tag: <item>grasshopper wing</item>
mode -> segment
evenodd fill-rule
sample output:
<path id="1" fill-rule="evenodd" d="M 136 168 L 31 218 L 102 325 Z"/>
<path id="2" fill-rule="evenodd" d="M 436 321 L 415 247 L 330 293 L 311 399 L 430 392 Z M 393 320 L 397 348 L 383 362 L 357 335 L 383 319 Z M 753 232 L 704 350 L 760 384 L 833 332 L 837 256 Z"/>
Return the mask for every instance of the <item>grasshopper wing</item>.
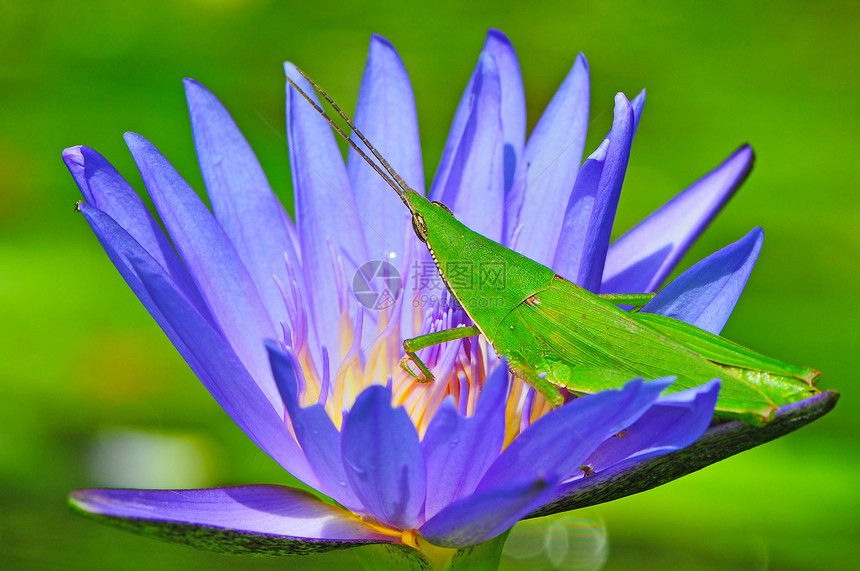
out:
<path id="1" fill-rule="evenodd" d="M 758 424 L 768 420 L 778 405 L 777 401 L 752 381 L 728 368 L 720 367 L 707 357 L 643 320 L 634 319 L 631 315 L 557 275 L 545 289 L 527 298 L 511 311 L 500 324 L 492 342 L 497 351 L 507 357 L 513 371 L 528 382 L 538 378 L 578 394 L 591 393 L 610 388 L 617 388 L 633 377 L 655 378 L 675 375 L 678 379 L 668 390 L 674 392 L 701 385 L 714 378 L 721 378 L 722 385 L 717 405 L 717 413 Z"/>
<path id="2" fill-rule="evenodd" d="M 757 385 L 779 405 L 798 401 L 821 392 L 815 386 L 820 375 L 817 370 L 807 367 L 793 365 L 762 355 L 729 340 L 673 318 L 656 314 L 637 313 L 631 317 L 656 329 L 674 340 L 698 353 L 719 366 L 730 370 L 736 375 L 747 379 Z"/>

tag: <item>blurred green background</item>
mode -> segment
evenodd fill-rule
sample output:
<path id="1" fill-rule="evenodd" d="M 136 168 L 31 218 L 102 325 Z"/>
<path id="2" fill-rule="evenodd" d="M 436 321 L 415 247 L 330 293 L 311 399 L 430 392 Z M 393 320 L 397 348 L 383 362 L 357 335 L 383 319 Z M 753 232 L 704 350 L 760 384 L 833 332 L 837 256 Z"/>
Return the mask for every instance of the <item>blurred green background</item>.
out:
<path id="1" fill-rule="evenodd" d="M 505 30 L 517 48 L 523 69 L 531 128 L 579 51 L 586 53 L 592 70 L 592 128 L 586 152 L 593 150 L 611 123 L 614 92 L 649 93 L 628 171 L 616 228 L 624 230 L 748 141 L 759 157 L 753 175 L 684 262 L 684 267 L 761 225 L 767 234 L 763 254 L 725 334 L 766 354 L 817 367 L 824 373 L 822 384 L 844 395 L 835 412 L 801 431 L 653 491 L 580 512 L 605 524 L 610 540 L 608 569 L 671 567 L 698 569 L 823 569 L 856 567 L 860 554 L 857 382 L 851 364 L 857 356 L 860 196 L 858 192 L 858 8 L 856 2 L 576 3 L 493 1 L 463 3 L 210 1 L 86 2 L 6 0 L 0 18 L 0 417 L 0 565 L 21 568 L 303 568 L 354 561 L 348 553 L 284 560 L 219 556 L 129 535 L 73 515 L 64 506 L 68 489 L 102 485 L 200 486 L 289 481 L 283 472 L 246 439 L 209 397 L 119 277 L 73 206 L 79 195 L 60 158 L 62 148 L 83 143 L 100 150 L 140 190 L 142 185 L 120 135 L 130 129 L 151 138 L 198 190 L 203 187 L 196 164 L 181 82 L 186 75 L 201 80 L 225 102 L 261 159 L 275 190 L 292 204 L 284 133 L 282 60 L 301 64 L 349 110 L 354 105 L 370 33 L 382 33 L 396 45 L 410 72 L 416 94 L 427 178 L 435 169 L 453 112 L 490 26 Z"/>

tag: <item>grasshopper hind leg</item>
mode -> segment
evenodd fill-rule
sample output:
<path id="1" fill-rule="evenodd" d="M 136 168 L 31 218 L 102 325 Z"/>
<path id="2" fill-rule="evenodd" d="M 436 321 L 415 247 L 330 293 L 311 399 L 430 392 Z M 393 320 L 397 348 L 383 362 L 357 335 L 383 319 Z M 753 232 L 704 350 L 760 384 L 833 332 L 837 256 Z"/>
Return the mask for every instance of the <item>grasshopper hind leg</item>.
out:
<path id="1" fill-rule="evenodd" d="M 509 357 L 509 370 L 515 376 L 521 379 L 536 389 L 554 408 L 564 403 L 564 398 L 559 391 L 559 387 L 547 380 L 546 375 L 541 375 L 527 365 L 521 363 L 516 360 Z"/>

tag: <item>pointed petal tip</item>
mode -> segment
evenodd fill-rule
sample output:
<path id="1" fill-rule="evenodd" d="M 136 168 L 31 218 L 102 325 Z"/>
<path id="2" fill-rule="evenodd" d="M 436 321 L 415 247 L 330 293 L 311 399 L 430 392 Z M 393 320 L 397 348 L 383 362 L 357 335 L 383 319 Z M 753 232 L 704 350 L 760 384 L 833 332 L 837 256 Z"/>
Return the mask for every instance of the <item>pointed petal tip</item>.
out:
<path id="1" fill-rule="evenodd" d="M 67 162 L 67 165 L 69 160 L 81 160 L 83 153 L 83 149 L 87 148 L 82 145 L 77 145 L 63 149 L 62 154 L 63 160 Z"/>
<path id="2" fill-rule="evenodd" d="M 380 45 L 389 48 L 394 49 L 392 42 L 385 37 L 377 33 L 372 33 L 370 41 L 371 49 L 372 49 L 374 45 Z"/>
<path id="3" fill-rule="evenodd" d="M 276 340 L 272 339 L 265 339 L 264 344 L 270 356 L 282 353 L 283 352 L 279 344 Z"/>
<path id="4" fill-rule="evenodd" d="M 623 109 L 632 109 L 631 101 L 624 92 L 618 91 L 615 96 L 614 101 L 617 109 L 619 106 Z"/>
<path id="5" fill-rule="evenodd" d="M 84 501 L 84 497 L 86 490 L 72 490 L 68 495 L 67 500 L 68 504 L 72 507 L 78 507 L 81 502 Z"/>
<path id="6" fill-rule="evenodd" d="M 583 67 L 586 73 L 590 72 L 589 71 L 589 64 L 587 59 L 583 52 L 579 52 L 574 62 L 574 66 L 579 65 Z"/>
<path id="7" fill-rule="evenodd" d="M 67 148 L 62 151 L 62 159 L 64 163 L 80 189 L 85 199 L 89 199 L 89 192 L 87 186 L 83 180 L 85 168 L 85 159 L 83 150 L 86 148 L 82 146 L 75 146 Z"/>
<path id="8" fill-rule="evenodd" d="M 269 362 L 278 392 L 290 416 L 293 417 L 297 415 L 300 409 L 299 396 L 299 382 L 294 368 L 294 364 L 289 352 L 283 350 L 277 342 L 267 338 L 264 342 L 266 348 Z"/>
<path id="9" fill-rule="evenodd" d="M 69 170 L 75 175 L 80 174 L 80 169 L 84 168 L 88 160 L 101 160 L 107 162 L 97 151 L 85 145 L 77 145 L 63 149 L 62 158 Z"/>
<path id="10" fill-rule="evenodd" d="M 757 243 L 756 246 L 760 248 L 763 242 L 764 238 L 764 232 L 762 227 L 755 227 L 750 230 L 742 240 L 747 239 L 753 240 Z"/>
<path id="11" fill-rule="evenodd" d="M 667 388 L 673 384 L 677 380 L 677 376 L 672 375 L 655 379 L 649 381 L 645 381 L 641 378 L 635 379 L 636 381 L 643 382 L 647 384 L 652 384 L 656 386 L 663 385 L 663 389 Z"/>
<path id="12" fill-rule="evenodd" d="M 141 135 L 130 131 L 123 134 L 123 138 L 130 149 L 141 147 L 152 146 L 152 145 L 146 138 Z"/>
<path id="13" fill-rule="evenodd" d="M 187 77 L 183 79 L 183 84 L 189 104 L 195 99 L 199 97 L 214 97 L 210 90 L 199 81 L 192 78 Z"/>
<path id="14" fill-rule="evenodd" d="M 710 405 L 711 411 L 709 418 L 713 416 L 713 408 L 720 390 L 722 381 L 718 378 L 714 378 L 707 382 L 697 386 L 667 395 L 663 395 L 658 399 L 657 403 L 674 402 L 691 402 L 701 398 L 713 399 L 713 405 Z"/>
<path id="15" fill-rule="evenodd" d="M 755 161 L 755 155 L 754 150 L 749 143 L 744 143 L 726 160 L 732 160 L 736 159 L 750 163 L 744 176 L 749 173 Z"/>
<path id="16" fill-rule="evenodd" d="M 70 492 L 67 497 L 67 506 L 74 511 L 86 514 L 98 514 L 103 513 L 98 509 L 99 489 L 78 489 Z"/>
<path id="17" fill-rule="evenodd" d="M 498 41 L 507 45 L 512 45 L 510 40 L 506 34 L 500 30 L 495 28 L 490 28 L 488 30 L 485 42 L 485 45 L 492 40 Z"/>

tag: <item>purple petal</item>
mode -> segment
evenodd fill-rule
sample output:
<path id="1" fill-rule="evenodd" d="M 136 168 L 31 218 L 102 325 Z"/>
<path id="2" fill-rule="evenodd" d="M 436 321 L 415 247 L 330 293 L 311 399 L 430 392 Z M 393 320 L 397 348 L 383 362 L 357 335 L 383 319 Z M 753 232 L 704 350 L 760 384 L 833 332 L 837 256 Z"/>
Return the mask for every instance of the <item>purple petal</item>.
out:
<path id="1" fill-rule="evenodd" d="M 635 121 L 633 108 L 624 95 L 620 93 L 615 97 L 615 118 L 609 134 L 604 142 L 586 162 L 577 178 L 566 209 L 553 265 L 553 269 L 561 275 L 566 276 L 582 287 L 596 293 L 600 290 L 601 280 L 611 232 L 632 145 Z"/>
<path id="2" fill-rule="evenodd" d="M 755 228 L 740 240 L 718 251 L 694 265 L 669 284 L 642 308 L 642 312 L 660 314 L 684 321 L 715 334 L 719 334 L 729 318 L 749 278 L 761 249 L 764 237 L 761 228 Z"/>
<path id="3" fill-rule="evenodd" d="M 285 403 L 298 442 L 311 468 L 321 484 L 320 491 L 327 494 L 343 506 L 353 511 L 359 510 L 362 506 L 349 486 L 343 465 L 341 450 L 341 436 L 322 405 L 313 405 L 302 409 L 297 400 L 298 383 L 296 375 L 296 356 L 283 351 L 271 342 L 267 346 L 274 376 Z"/>
<path id="4" fill-rule="evenodd" d="M 501 117 L 504 145 L 504 184 L 506 192 L 511 188 L 515 171 L 524 148 L 526 129 L 526 106 L 523 82 L 518 58 L 510 41 L 504 33 L 495 29 L 489 29 L 482 51 L 493 57 L 498 69 L 501 92 Z"/>
<path id="5" fill-rule="evenodd" d="M 73 508 L 98 519 L 146 535 L 210 550 L 234 553 L 250 553 L 276 555 L 303 554 L 359 544 L 390 542 L 396 539 L 379 533 L 364 525 L 347 511 L 323 503 L 305 491 L 274 485 L 251 485 L 235 487 L 191 490 L 79 490 L 71 493 L 69 500 Z"/>
<path id="6" fill-rule="evenodd" d="M 457 108 L 432 186 L 431 195 L 436 200 L 449 175 L 455 155 L 473 107 L 473 84 L 481 72 L 481 61 L 485 56 L 492 57 L 497 66 L 501 93 L 501 117 L 504 145 L 504 163 L 505 191 L 509 190 L 512 184 L 513 176 L 522 153 L 525 136 L 526 120 L 525 96 L 518 58 L 508 38 L 499 30 L 489 29 L 478 63 L 469 80 Z"/>
<path id="7" fill-rule="evenodd" d="M 524 194 L 518 223 L 523 226 L 517 246 L 519 252 L 540 263 L 547 265 L 551 263 L 558 242 L 564 211 L 557 206 L 566 203 L 573 188 L 582 157 L 588 125 L 589 97 L 589 78 L 588 65 L 584 56 L 580 53 L 564 81 L 539 120 L 526 145 L 520 167 L 526 169 Z"/>
<path id="8" fill-rule="evenodd" d="M 486 381 L 474 414 L 468 419 L 458 413 L 452 400 L 446 399 L 433 416 L 421 444 L 427 471 L 427 499 L 425 505 L 425 517 L 429 519 L 450 503 L 471 494 L 486 471 L 501 451 L 505 432 L 505 398 L 507 391 L 509 374 L 506 366 L 500 365 Z"/>
<path id="9" fill-rule="evenodd" d="M 424 179 L 417 117 L 413 93 L 408 74 L 398 54 L 389 41 L 381 36 L 374 34 L 371 39 L 368 57 L 353 121 L 375 148 L 409 185 L 419 193 L 424 194 Z M 355 196 L 355 201 L 363 223 L 368 254 L 373 258 L 394 252 L 398 260 L 403 254 L 403 246 L 407 230 L 411 232 L 409 213 L 391 187 L 350 147 L 347 163 L 347 171 Z M 354 134 L 352 138 L 370 157 L 370 152 Z"/>
<path id="10" fill-rule="evenodd" d="M 553 496 L 557 481 L 552 477 L 538 477 L 531 480 L 514 483 L 505 482 L 494 488 L 473 495 L 448 506 L 418 529 L 420 535 L 433 544 L 446 547 L 461 547 L 480 544 L 504 532 L 529 513 L 549 501 Z"/>
<path id="11" fill-rule="evenodd" d="M 125 137 L 139 170 L 161 218 L 225 337 L 269 399 L 278 408 L 281 404 L 268 364 L 263 345 L 263 339 L 275 337 L 275 331 L 254 284 L 227 236 L 197 195 L 151 143 L 139 135 L 128 133 Z"/>
<path id="12" fill-rule="evenodd" d="M 376 384 L 366 389 L 359 395 L 344 422 L 342 433 L 342 452 L 347 477 L 356 495 L 369 513 L 382 522 L 400 529 L 414 529 L 421 520 L 425 497 L 425 468 L 417 432 L 403 407 L 391 408 L 391 390 Z"/>
<path id="13" fill-rule="evenodd" d="M 341 311 L 337 279 L 331 248 L 336 256 L 347 259 L 344 268 L 351 276 L 353 269 L 368 261 L 362 227 L 344 163 L 330 126 L 288 83 L 286 93 L 287 136 L 296 204 L 295 209 L 303 264 L 309 289 L 308 294 L 318 343 L 334 351 L 333 358 L 338 362 L 342 356 L 337 354 Z M 285 73 L 313 99 L 317 101 L 311 86 L 297 71 L 293 64 L 285 63 Z"/>
<path id="14" fill-rule="evenodd" d="M 179 338 L 167 319 L 162 313 L 151 297 L 129 261 L 129 256 L 135 256 L 141 258 L 152 254 L 147 251 L 124 229 L 117 224 L 110 216 L 88 203 L 80 203 L 77 208 L 85 218 L 110 259 L 130 288 L 171 341 L 183 357 L 193 369 L 199 368 L 196 358 Z M 153 259 L 153 263 L 158 264 L 157 260 Z"/>
<path id="15" fill-rule="evenodd" d="M 273 323 L 287 322 L 287 312 L 273 276 L 287 284 L 287 271 L 284 258 L 285 254 L 290 263 L 298 268 L 298 257 L 289 235 L 288 219 L 280 202 L 271 189 L 257 158 L 223 104 L 207 89 L 196 80 L 184 79 L 194 141 L 200 167 L 215 217 L 232 243 L 253 280 Z"/>
<path id="16" fill-rule="evenodd" d="M 479 492 L 501 486 L 508 481 L 520 481 L 526 477 L 556 474 L 563 479 L 575 474 L 586 458 L 607 438 L 633 423 L 657 398 L 660 392 L 671 383 L 671 379 L 646 382 L 636 380 L 629 382 L 620 390 L 609 390 L 578 398 L 542 417 L 516 438 L 489 469 L 477 488 Z"/>
<path id="17" fill-rule="evenodd" d="M 834 391 L 828 391 L 779 408 L 772 419 L 765 426 L 753 426 L 740 421 L 723 422 L 711 425 L 702 437 L 686 448 L 669 454 L 616 466 L 590 477 L 530 515 L 536 517 L 588 506 L 609 501 L 651 489 L 741 452 L 783 436 L 827 414 L 836 404 L 840 395 Z"/>
<path id="18" fill-rule="evenodd" d="M 112 218 L 164 268 L 171 278 L 201 313 L 211 319 L 208 309 L 190 275 L 171 244 L 160 227 L 134 190 L 107 160 L 94 150 L 84 146 L 79 146 L 63 150 L 63 158 L 66 164 L 87 202 Z"/>
<path id="19" fill-rule="evenodd" d="M 318 487 L 318 481 L 312 473 L 303 454 L 283 422 L 283 409 L 279 400 L 275 408 L 257 385 L 226 340 L 202 318 L 150 260 L 130 257 L 129 261 L 160 310 L 167 318 L 179 338 L 194 355 L 199 366 L 195 373 L 219 404 L 231 418 L 259 447 L 293 475 L 311 486 Z"/>
<path id="20" fill-rule="evenodd" d="M 199 379 L 236 424 L 264 451 L 295 476 L 312 486 L 317 482 L 306 463 L 301 451 L 282 421 L 282 407 L 274 408 L 251 377 L 226 340 L 192 305 L 155 260 L 126 232 L 109 217 L 97 209 L 82 203 L 79 208 L 90 224 L 117 268 L 162 328 Z"/>
<path id="21" fill-rule="evenodd" d="M 646 92 L 644 88 L 631 102 L 631 106 L 633 110 L 634 122 L 634 137 L 638 128 L 645 102 Z"/>
<path id="22" fill-rule="evenodd" d="M 624 462 L 640 460 L 681 449 L 695 442 L 705 431 L 711 422 L 720 386 L 719 380 L 715 379 L 707 384 L 659 398 L 638 420 L 624 430 L 621 437 L 614 436 L 606 440 L 585 462 L 598 472 Z"/>
<path id="23" fill-rule="evenodd" d="M 495 241 L 501 241 L 504 218 L 505 191 L 504 186 L 504 144 L 501 117 L 501 88 L 498 69 L 494 57 L 482 53 L 471 86 L 469 114 L 460 138 L 451 158 L 450 167 L 444 179 L 437 175 L 430 197 L 449 206 L 460 221 L 476 231 Z"/>
<path id="24" fill-rule="evenodd" d="M 653 292 L 662 283 L 694 241 L 698 237 L 731 197 L 750 172 L 754 156 L 752 150 L 747 144 L 736 151 L 719 166 L 679 194 L 611 244 L 607 254 L 601 293 Z"/>

